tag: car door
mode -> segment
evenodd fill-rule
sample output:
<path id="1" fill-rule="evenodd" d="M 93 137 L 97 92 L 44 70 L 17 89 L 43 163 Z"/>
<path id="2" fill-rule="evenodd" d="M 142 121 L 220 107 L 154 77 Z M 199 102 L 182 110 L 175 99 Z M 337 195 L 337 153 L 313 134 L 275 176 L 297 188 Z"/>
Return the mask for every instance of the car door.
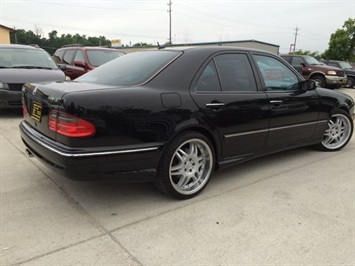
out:
<path id="1" fill-rule="evenodd" d="M 257 83 L 251 66 L 249 57 L 247 53 L 229 53 L 216 55 L 207 62 L 197 80 L 193 85 L 191 93 L 194 100 L 207 119 L 212 128 L 217 131 L 220 137 L 222 145 L 222 150 L 220 156 L 225 159 L 237 156 L 248 156 L 264 147 L 268 133 L 268 126 L 269 122 L 268 113 L 269 103 L 266 94 L 257 90 Z"/>
<path id="2" fill-rule="evenodd" d="M 63 63 L 67 64 L 66 65 L 66 70 L 64 71 L 66 75 L 70 77 L 72 80 L 86 73 L 85 68 L 86 67 L 80 66 L 80 67 L 75 65 L 74 62 L 84 60 L 81 58 L 84 58 L 82 51 L 75 49 L 69 49 L 68 51 L 67 49 L 63 57 Z"/>
<path id="3" fill-rule="evenodd" d="M 273 148 L 285 145 L 292 145 L 293 143 L 300 142 L 311 139 L 316 128 L 320 105 L 319 99 L 315 90 L 309 90 L 305 91 L 300 88 L 300 78 L 287 66 L 275 56 L 262 54 L 254 54 L 253 57 L 259 70 L 263 85 L 270 104 L 270 118 L 269 133 L 265 148 Z"/>

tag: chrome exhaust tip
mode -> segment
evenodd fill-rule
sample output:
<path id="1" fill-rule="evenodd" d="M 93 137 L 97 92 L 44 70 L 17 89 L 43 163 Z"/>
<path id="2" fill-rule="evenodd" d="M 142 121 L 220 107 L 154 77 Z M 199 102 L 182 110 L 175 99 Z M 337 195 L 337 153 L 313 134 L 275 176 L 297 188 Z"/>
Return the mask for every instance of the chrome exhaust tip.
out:
<path id="1" fill-rule="evenodd" d="M 35 156 L 33 154 L 29 149 L 25 149 L 25 152 L 27 156 L 31 158 Z"/>

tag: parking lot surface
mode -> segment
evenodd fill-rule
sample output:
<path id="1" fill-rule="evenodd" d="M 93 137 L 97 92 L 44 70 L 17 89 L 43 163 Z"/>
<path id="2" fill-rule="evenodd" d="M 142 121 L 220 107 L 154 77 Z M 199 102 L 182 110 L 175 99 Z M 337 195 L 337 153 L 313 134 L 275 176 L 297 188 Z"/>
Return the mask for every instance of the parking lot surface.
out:
<path id="1" fill-rule="evenodd" d="M 326 153 L 307 148 L 296 149 L 257 159 L 216 173 L 207 188 L 196 198 L 186 201 L 177 201 L 162 194 L 150 184 L 107 184 L 74 182 L 66 179 L 47 169 L 38 161 L 25 155 L 18 128 L 22 113 L 11 111 L 0 111 L 0 176 L 1 210 L 0 265 L 214 265 L 241 264 L 256 265 L 276 264 L 333 265 L 355 265 L 355 137 L 342 151 Z M 342 89 L 355 98 L 355 89 Z"/>

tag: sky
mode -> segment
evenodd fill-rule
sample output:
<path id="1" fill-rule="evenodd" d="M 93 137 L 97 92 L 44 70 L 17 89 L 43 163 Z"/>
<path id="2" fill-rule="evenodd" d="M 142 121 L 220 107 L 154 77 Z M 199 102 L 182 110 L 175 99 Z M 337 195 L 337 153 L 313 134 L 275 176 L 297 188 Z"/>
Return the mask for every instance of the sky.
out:
<path id="1" fill-rule="evenodd" d="M 295 42 L 295 34 L 297 29 L 296 50 L 301 49 L 320 53 L 327 49 L 331 34 L 342 28 L 345 21 L 350 18 L 355 18 L 355 0 L 218 0 L 171 0 L 171 37 L 174 44 L 226 41 L 254 40 L 280 45 L 280 53 L 288 52 L 291 44 Z M 123 45 L 132 45 L 139 42 L 154 44 L 165 44 L 169 38 L 169 0 L 4 0 L 0 0 L 0 24 L 12 28 L 30 30 L 39 29 L 43 37 L 48 38 L 48 33 L 55 30 L 60 34 L 78 34 L 93 37 L 105 36 L 108 40 L 115 40 L 120 39 Z"/>

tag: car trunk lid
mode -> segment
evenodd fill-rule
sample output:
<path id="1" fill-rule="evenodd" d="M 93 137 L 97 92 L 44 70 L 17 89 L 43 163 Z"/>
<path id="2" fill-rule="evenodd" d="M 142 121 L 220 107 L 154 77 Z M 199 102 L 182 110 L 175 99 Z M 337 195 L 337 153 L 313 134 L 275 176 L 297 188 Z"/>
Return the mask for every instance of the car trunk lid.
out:
<path id="1" fill-rule="evenodd" d="M 66 110 L 61 110 L 63 105 L 63 96 L 71 92 L 80 92 L 88 90 L 94 90 L 107 89 L 108 85 L 89 84 L 74 82 L 64 82 L 66 86 L 63 86 L 63 82 L 52 82 L 48 83 L 37 83 L 33 84 L 27 83 L 23 86 L 22 93 L 22 101 L 23 105 L 24 119 L 28 125 L 51 139 L 55 140 L 57 136 L 55 131 L 49 129 L 49 118 L 51 111 L 64 111 Z"/>

